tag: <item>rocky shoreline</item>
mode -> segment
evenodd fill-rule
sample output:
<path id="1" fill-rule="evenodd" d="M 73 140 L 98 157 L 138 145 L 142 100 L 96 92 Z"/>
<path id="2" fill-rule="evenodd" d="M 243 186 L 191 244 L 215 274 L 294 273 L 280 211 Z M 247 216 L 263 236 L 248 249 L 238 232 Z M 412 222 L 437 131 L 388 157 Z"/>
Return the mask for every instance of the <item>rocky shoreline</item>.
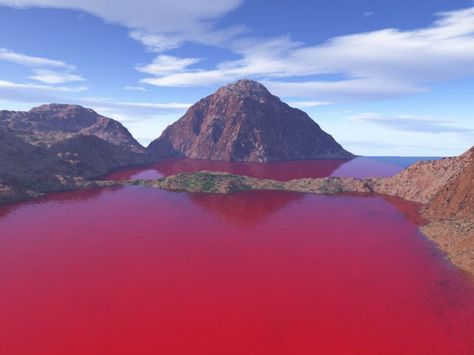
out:
<path id="1" fill-rule="evenodd" d="M 184 191 L 194 193 L 210 193 L 225 194 L 253 190 L 272 190 L 319 194 L 332 194 L 347 193 L 363 195 L 373 194 L 400 198 L 417 204 L 422 218 L 428 222 L 420 226 L 420 230 L 426 237 L 435 242 L 453 264 L 474 276 L 474 207 L 471 202 L 474 194 L 474 179 L 470 176 L 474 174 L 474 148 L 459 157 L 442 159 L 438 161 L 420 162 L 413 165 L 393 177 L 385 178 L 369 178 L 363 179 L 334 177 L 297 179 L 286 182 L 243 176 L 220 172 L 205 171 L 179 174 L 156 180 L 135 180 L 120 182 L 126 185 L 135 185 L 153 188 L 160 188 L 172 191 Z"/>
<path id="2" fill-rule="evenodd" d="M 124 181 L 73 179 L 66 179 L 50 191 L 69 191 L 73 190 L 120 186 L 139 186 L 185 192 L 196 193 L 226 194 L 254 190 L 271 190 L 318 194 L 338 194 L 345 193 L 363 195 L 373 194 L 400 198 L 419 204 L 421 215 L 428 223 L 419 227 L 421 232 L 428 238 L 436 243 L 454 265 L 474 276 L 474 215 L 472 206 L 462 206 L 462 214 L 451 213 L 448 217 L 434 210 L 429 201 L 439 197 L 440 191 L 449 194 L 443 199 L 450 200 L 449 191 L 445 191 L 448 183 L 459 176 L 463 171 L 472 169 L 471 162 L 474 155 L 474 149 L 457 158 L 448 158 L 437 161 L 423 162 L 416 163 L 395 176 L 387 178 L 368 178 L 364 179 L 336 177 L 295 179 L 286 182 L 238 175 L 223 172 L 205 171 L 178 174 L 155 180 L 128 180 Z M 0 185 L 0 204 L 38 197 L 44 194 L 29 190 L 17 190 L 8 186 Z M 473 194 L 474 190 L 468 186 L 467 194 Z M 413 182 L 414 178 L 418 186 L 414 187 Z"/>

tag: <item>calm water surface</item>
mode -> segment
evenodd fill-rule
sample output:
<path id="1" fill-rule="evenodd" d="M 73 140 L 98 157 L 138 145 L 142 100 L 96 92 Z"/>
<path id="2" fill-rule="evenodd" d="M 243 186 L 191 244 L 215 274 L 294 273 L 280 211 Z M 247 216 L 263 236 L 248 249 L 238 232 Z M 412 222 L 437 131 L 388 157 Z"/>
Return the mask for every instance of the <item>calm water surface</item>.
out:
<path id="1" fill-rule="evenodd" d="M 118 188 L 48 195 L 45 199 L 0 208 L 0 355 L 123 354 L 250 354 L 462 354 L 474 354 L 474 282 L 445 261 L 434 245 L 419 234 L 416 224 L 420 222 L 415 206 L 396 200 L 387 200 L 380 197 L 321 196 L 269 191 L 220 195 L 177 193 L 139 187 Z M 399 161 L 364 159 L 344 163 L 335 161 L 278 163 L 266 166 L 188 161 L 165 161 L 151 168 L 115 173 L 114 178 L 146 177 L 150 178 L 182 171 L 222 169 L 254 176 L 284 179 L 306 176 L 349 175 L 358 176 L 391 174 L 403 168 Z"/>
<path id="2" fill-rule="evenodd" d="M 222 171 L 260 178 L 269 178 L 277 180 L 288 180 L 307 177 L 320 177 L 335 176 L 364 178 L 365 177 L 381 177 L 393 175 L 422 158 L 378 157 L 360 157 L 352 160 L 325 160 L 278 162 L 264 164 L 258 163 L 232 162 L 212 161 L 188 159 L 170 159 L 159 162 L 148 168 L 140 168 L 121 171 L 108 175 L 107 178 L 116 179 L 154 179 L 183 172 L 193 172 L 203 170 Z"/>

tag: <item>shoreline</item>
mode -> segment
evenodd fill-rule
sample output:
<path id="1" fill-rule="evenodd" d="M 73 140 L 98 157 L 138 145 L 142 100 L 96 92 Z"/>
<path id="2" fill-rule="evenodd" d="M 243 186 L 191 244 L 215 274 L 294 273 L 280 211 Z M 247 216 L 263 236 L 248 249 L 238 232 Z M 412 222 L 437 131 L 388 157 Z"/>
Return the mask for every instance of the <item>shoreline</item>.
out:
<path id="1" fill-rule="evenodd" d="M 194 193 L 227 194 L 252 190 L 269 190 L 331 195 L 347 193 L 366 197 L 370 195 L 394 198 L 416 204 L 420 219 L 425 223 L 416 223 L 423 236 L 435 243 L 438 249 L 444 253 L 447 260 L 461 270 L 468 273 L 470 277 L 474 277 L 474 243 L 468 243 L 474 240 L 474 221 L 469 219 L 456 219 L 436 218 L 423 212 L 426 204 L 409 200 L 396 193 L 385 185 L 384 181 L 392 178 L 368 178 L 364 179 L 332 177 L 322 178 L 311 178 L 297 179 L 284 182 L 267 179 L 260 179 L 226 173 L 201 171 L 196 173 L 183 173 L 155 180 L 140 180 L 124 181 L 123 185 L 135 185 L 153 188 L 159 188 L 171 191 L 181 191 Z"/>

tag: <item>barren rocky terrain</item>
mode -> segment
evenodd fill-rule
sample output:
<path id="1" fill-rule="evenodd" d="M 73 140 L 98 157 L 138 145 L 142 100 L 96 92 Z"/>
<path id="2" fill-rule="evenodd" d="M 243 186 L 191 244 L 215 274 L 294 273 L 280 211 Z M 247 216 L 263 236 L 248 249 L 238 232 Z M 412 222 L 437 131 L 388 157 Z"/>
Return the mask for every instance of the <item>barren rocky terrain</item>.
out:
<path id="1" fill-rule="evenodd" d="M 213 94 L 201 100 L 192 106 L 183 117 L 166 129 L 161 136 L 147 147 L 147 152 L 156 157 L 184 156 L 190 158 L 214 160 L 263 162 L 272 161 L 316 159 L 348 159 L 354 156 L 345 150 L 340 145 L 303 111 L 291 107 L 272 94 L 262 85 L 254 81 L 242 80 L 222 87 Z"/>
<path id="2" fill-rule="evenodd" d="M 26 112 L 0 111 L 0 204 L 37 196 L 46 192 L 67 190 L 90 186 L 90 180 L 119 167 L 149 162 L 150 160 L 144 153 L 144 148 L 139 145 L 126 129 L 118 122 L 99 115 L 92 110 L 73 105 L 50 104 L 38 107 Z"/>

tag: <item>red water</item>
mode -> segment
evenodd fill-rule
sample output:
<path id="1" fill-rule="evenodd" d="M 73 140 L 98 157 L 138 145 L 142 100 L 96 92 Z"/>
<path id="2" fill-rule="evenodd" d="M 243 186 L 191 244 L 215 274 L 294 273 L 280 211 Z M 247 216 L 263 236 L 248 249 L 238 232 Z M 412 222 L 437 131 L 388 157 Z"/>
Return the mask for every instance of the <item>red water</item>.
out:
<path id="1" fill-rule="evenodd" d="M 56 194 L 39 200 L 0 209 L 0 355 L 186 354 L 221 355 L 338 354 L 474 354 L 474 282 L 445 261 L 433 245 L 417 232 L 415 207 L 400 201 L 387 201 L 380 197 L 322 196 L 277 192 L 257 192 L 222 195 L 175 193 L 138 187 Z"/>
<path id="2" fill-rule="evenodd" d="M 390 176 L 396 174 L 406 166 L 402 165 L 397 165 L 386 161 L 382 161 L 372 158 L 357 158 L 352 160 L 323 160 L 258 163 L 213 161 L 189 159 L 173 159 L 163 160 L 147 168 L 142 168 L 130 169 L 109 174 L 106 178 L 119 180 L 132 179 L 155 179 L 183 172 L 193 172 L 202 170 L 221 171 L 249 176 L 259 178 L 268 178 L 285 181 L 293 179 L 309 177 L 346 176 L 358 177 L 358 178 L 378 176 Z"/>

